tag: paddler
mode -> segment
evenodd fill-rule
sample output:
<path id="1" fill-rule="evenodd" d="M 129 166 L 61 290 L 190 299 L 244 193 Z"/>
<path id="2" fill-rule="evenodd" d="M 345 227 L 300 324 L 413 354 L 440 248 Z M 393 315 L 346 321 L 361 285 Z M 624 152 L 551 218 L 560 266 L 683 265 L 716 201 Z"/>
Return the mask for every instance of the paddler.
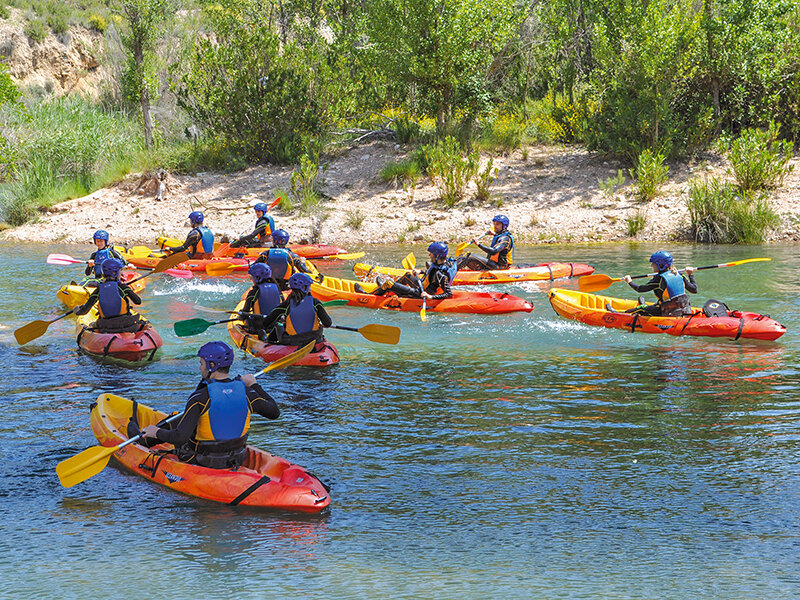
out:
<path id="1" fill-rule="evenodd" d="M 270 267 L 266 264 L 256 262 L 250 266 L 248 272 L 254 285 L 247 292 L 242 312 L 255 314 L 246 318 L 246 328 L 249 333 L 257 334 L 262 341 L 268 339 L 264 330 L 264 317 L 269 314 L 282 302 L 283 298 L 280 289 L 271 277 Z"/>
<path id="2" fill-rule="evenodd" d="M 186 239 L 182 245 L 175 247 L 167 247 L 163 249 L 170 254 L 185 251 L 190 259 L 208 259 L 213 258 L 214 244 L 214 236 L 210 229 L 204 226 L 204 216 L 202 212 L 198 211 L 192 211 L 189 215 L 190 224 L 192 228 L 187 235 Z"/>
<path id="3" fill-rule="evenodd" d="M 114 258 L 108 258 L 102 264 L 102 280 L 90 294 L 86 302 L 75 310 L 75 315 L 83 315 L 88 313 L 95 303 L 99 303 L 99 317 L 91 327 L 95 330 L 104 333 L 137 332 L 146 324 L 140 318 L 138 314 L 131 313 L 130 303 L 141 305 L 141 299 L 128 285 L 119 281 L 119 274 L 123 266 L 122 262 Z"/>
<path id="4" fill-rule="evenodd" d="M 638 298 L 640 306 L 625 312 L 634 312 L 638 314 L 649 316 L 665 316 L 678 317 L 692 314 L 690 301 L 687 293 L 697 293 L 698 289 L 693 274 L 695 267 L 686 267 L 685 271 L 688 276 L 688 280 L 680 274 L 673 264 L 673 257 L 668 251 L 657 251 L 650 256 L 650 264 L 655 275 L 647 282 L 641 285 L 634 284 L 630 275 L 625 275 L 621 280 L 625 282 L 638 293 L 654 292 L 658 303 L 645 307 L 643 297 Z"/>
<path id="5" fill-rule="evenodd" d="M 392 292 L 401 297 L 413 298 L 440 299 L 452 298 L 451 285 L 458 269 L 453 259 L 448 259 L 449 248 L 445 242 L 434 242 L 429 245 L 428 250 L 430 262 L 428 267 L 423 276 L 415 269 L 401 276 L 397 281 L 385 280 L 380 276 L 376 277 L 377 288 L 373 294 L 382 296 L 388 292 Z"/>
<path id="6" fill-rule="evenodd" d="M 99 280 L 103 277 L 102 267 L 102 263 L 109 258 L 114 258 L 120 261 L 123 265 L 127 264 L 123 257 L 112 247 L 109 244 L 109 233 L 104 230 L 96 230 L 93 235 L 93 241 L 97 249 L 90 257 L 85 272 L 85 276 L 90 276 L 94 270 L 94 276 Z"/>
<path id="7" fill-rule="evenodd" d="M 274 279 L 282 291 L 289 289 L 288 281 L 293 273 L 303 273 L 308 274 L 312 272 L 307 268 L 304 260 L 286 247 L 289 240 L 289 233 L 282 229 L 277 229 L 272 234 L 272 238 L 273 246 L 260 254 L 256 262 L 259 263 L 266 263 L 270 267 L 273 279 Z"/>
<path id="8" fill-rule="evenodd" d="M 474 237 L 470 243 L 476 245 L 487 254 L 486 258 L 474 256 L 470 253 L 465 254 L 459 259 L 458 268 L 462 270 L 480 271 L 485 270 L 502 270 L 510 268 L 513 263 L 514 242 L 513 237 L 508 230 L 510 222 L 507 215 L 496 215 L 492 220 L 493 230 L 486 233 L 494 236 L 489 246 L 481 244 Z"/>
<path id="9" fill-rule="evenodd" d="M 242 466 L 247 454 L 246 447 L 251 414 L 256 413 L 268 419 L 277 419 L 280 412 L 276 403 L 257 382 L 253 374 L 244 374 L 232 379 L 228 375 L 235 355 L 230 346 L 220 341 L 212 341 L 199 348 L 201 381 L 188 399 L 183 416 L 168 427 L 150 425 L 141 430 L 145 437 L 145 445 L 151 446 L 160 443 L 168 443 L 174 446 L 179 459 L 185 462 L 216 469 L 230 469 Z M 136 407 L 134 403 L 133 417 L 128 427 L 128 437 L 138 434 L 139 428 L 136 419 Z"/>
<path id="10" fill-rule="evenodd" d="M 309 275 L 302 273 L 295 273 L 290 278 L 288 284 L 291 291 L 288 297 L 277 306 L 264 320 L 264 329 L 269 332 L 268 341 L 284 345 L 297 346 L 302 346 L 313 340 L 324 341 L 323 328 L 332 326 L 332 321 L 321 302 L 310 294 L 310 288 L 313 281 Z"/>
<path id="11" fill-rule="evenodd" d="M 257 204 L 253 207 L 257 218 L 253 232 L 236 240 L 229 245 L 234 248 L 241 247 L 265 247 L 272 242 L 272 235 L 275 229 L 275 223 L 273 218 L 267 214 L 268 208 L 267 204 L 262 202 Z"/>

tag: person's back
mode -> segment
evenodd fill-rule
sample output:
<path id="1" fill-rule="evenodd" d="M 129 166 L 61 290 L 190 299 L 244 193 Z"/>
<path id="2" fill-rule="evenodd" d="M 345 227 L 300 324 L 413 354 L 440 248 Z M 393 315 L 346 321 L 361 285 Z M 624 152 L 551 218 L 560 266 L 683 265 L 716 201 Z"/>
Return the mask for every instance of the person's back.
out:
<path id="1" fill-rule="evenodd" d="M 120 282 L 118 278 L 122 263 L 113 258 L 105 260 L 102 266 L 104 275 L 102 280 L 92 291 L 84 304 L 75 310 L 76 315 L 87 314 L 96 303 L 98 307 L 98 318 L 91 328 L 98 331 L 108 333 L 130 332 L 137 331 L 144 325 L 139 316 L 131 313 L 130 303 L 141 304 L 141 299 L 128 285 Z"/>
<path id="2" fill-rule="evenodd" d="M 247 292 L 242 312 L 249 313 L 245 318 L 248 332 L 259 335 L 260 339 L 266 340 L 266 333 L 264 329 L 264 316 L 269 315 L 283 300 L 281 292 L 277 285 L 271 278 L 271 268 L 266 264 L 257 262 L 250 266 L 249 273 L 254 284 Z"/>
<path id="3" fill-rule="evenodd" d="M 182 245 L 170 248 L 165 248 L 165 250 L 171 253 L 186 252 L 190 259 L 208 259 L 213 258 L 214 246 L 214 236 L 210 229 L 204 226 L 204 216 L 202 212 L 198 211 L 194 211 L 189 214 L 190 223 L 192 227 Z"/>
<path id="4" fill-rule="evenodd" d="M 328 327 L 332 325 L 332 321 L 319 300 L 315 299 L 309 292 L 312 281 L 308 275 L 301 273 L 295 273 L 288 282 L 291 291 L 290 295 L 265 318 L 264 327 L 269 333 L 269 341 L 286 345 L 297 346 L 303 345 L 313 340 L 320 341 L 324 340 L 323 327 Z"/>

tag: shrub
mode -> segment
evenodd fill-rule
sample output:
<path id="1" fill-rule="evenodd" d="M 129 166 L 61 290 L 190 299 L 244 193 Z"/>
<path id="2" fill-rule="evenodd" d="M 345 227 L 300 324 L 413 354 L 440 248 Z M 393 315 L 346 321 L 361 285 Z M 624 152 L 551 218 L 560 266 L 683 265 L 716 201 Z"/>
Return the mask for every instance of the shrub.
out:
<path id="1" fill-rule="evenodd" d="M 395 130 L 397 141 L 402 144 L 407 144 L 418 138 L 420 133 L 420 125 L 407 117 L 407 116 L 403 115 L 395 118 Z"/>
<path id="2" fill-rule="evenodd" d="M 321 196 L 320 197 L 321 182 L 319 177 L 320 167 L 317 158 L 305 154 L 301 157 L 299 167 L 293 171 L 290 178 L 292 199 L 297 202 L 300 206 L 301 211 L 305 212 L 309 211 L 320 202 Z"/>
<path id="3" fill-rule="evenodd" d="M 631 170 L 631 176 L 636 178 L 637 186 L 637 198 L 642 202 L 648 202 L 658 195 L 660 186 L 667 181 L 668 166 L 664 164 L 665 157 L 661 154 L 654 154 L 652 150 L 646 149 L 639 155 L 635 171 Z"/>
<path id="4" fill-rule="evenodd" d="M 638 209 L 626 217 L 627 233 L 628 237 L 636 237 L 644 228 L 646 224 L 646 210 Z"/>
<path id="5" fill-rule="evenodd" d="M 741 191 L 757 190 L 774 187 L 780 184 L 793 167 L 787 165 L 792 156 L 793 146 L 791 142 L 777 140 L 778 128 L 775 123 L 771 123 L 766 131 L 758 129 L 746 129 L 731 145 L 729 157 L 733 174 Z"/>
<path id="6" fill-rule="evenodd" d="M 87 20 L 89 28 L 103 34 L 108 25 L 108 22 L 106 18 L 100 15 L 93 13 L 88 16 L 88 20 Z"/>
<path id="7" fill-rule="evenodd" d="M 356 209 L 345 212 L 346 214 L 344 224 L 355 231 L 359 231 L 365 219 L 365 216 L 360 210 Z"/>
<path id="8" fill-rule="evenodd" d="M 24 30 L 25 35 L 31 40 L 37 43 L 41 42 L 48 36 L 48 28 L 44 21 L 40 19 L 32 19 L 26 24 Z"/>
<path id="9" fill-rule="evenodd" d="M 405 160 L 397 162 L 395 161 L 387 163 L 380 172 L 380 176 L 383 181 L 395 184 L 399 181 L 405 185 L 411 183 L 416 184 L 421 174 L 421 169 L 414 158 L 410 158 Z"/>
<path id="10" fill-rule="evenodd" d="M 525 136 L 528 124 L 522 121 L 512 114 L 501 114 L 493 121 L 489 127 L 485 129 L 482 136 L 484 144 L 493 149 L 498 149 L 505 153 L 510 153 L 521 146 Z"/>
<path id="11" fill-rule="evenodd" d="M 490 187 L 496 178 L 498 169 L 493 166 L 493 160 L 491 157 L 483 170 L 478 169 L 475 177 L 476 189 L 476 199 L 482 202 L 488 201 L 491 197 Z"/>
<path id="12" fill-rule="evenodd" d="M 69 28 L 69 14 L 60 10 L 59 11 L 48 14 L 46 18 L 47 23 L 55 35 L 56 34 L 62 34 L 67 32 Z"/>
<path id="13" fill-rule="evenodd" d="M 439 189 L 442 201 L 449 209 L 463 199 L 467 185 L 472 178 L 477 173 L 479 156 L 476 150 L 463 157 L 457 139 L 448 136 L 436 144 L 424 147 L 428 163 L 428 171 Z"/>
<path id="14" fill-rule="evenodd" d="M 608 178 L 604 181 L 602 180 L 598 180 L 598 185 L 603 192 L 605 196 L 610 198 L 614 196 L 615 189 L 625 183 L 626 179 L 623 173 L 622 169 L 618 169 L 617 177 Z"/>
<path id="15" fill-rule="evenodd" d="M 4 2 L 0 4 L 0 19 L 9 19 L 10 17 L 10 13 L 7 6 L 6 6 Z"/>
<path id="16" fill-rule="evenodd" d="M 721 183 L 716 177 L 704 182 L 695 181 L 691 182 L 687 203 L 690 215 L 692 235 L 696 241 L 711 243 L 738 243 L 759 244 L 765 240 L 767 232 L 779 225 L 779 218 L 769 205 L 766 193 L 757 194 L 751 191 L 744 192 L 735 186 Z"/>

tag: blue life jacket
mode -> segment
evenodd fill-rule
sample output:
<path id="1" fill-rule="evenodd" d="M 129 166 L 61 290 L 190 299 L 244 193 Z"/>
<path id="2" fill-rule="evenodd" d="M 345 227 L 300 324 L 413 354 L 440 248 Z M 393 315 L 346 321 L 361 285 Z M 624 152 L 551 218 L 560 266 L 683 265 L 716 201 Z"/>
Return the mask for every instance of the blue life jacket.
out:
<path id="1" fill-rule="evenodd" d="M 508 238 L 509 242 L 509 245 L 507 249 L 490 256 L 488 258 L 502 266 L 509 266 L 513 265 L 513 260 L 514 242 L 513 237 L 507 230 L 493 236 L 491 246 L 493 247 L 504 238 Z"/>
<path id="2" fill-rule="evenodd" d="M 659 275 L 665 283 L 666 287 L 664 296 L 660 300 L 665 301 L 686 293 L 684 280 L 680 274 L 676 274 L 669 271 L 659 273 Z"/>
<path id="3" fill-rule="evenodd" d="M 253 312 L 263 315 L 267 315 L 282 302 L 282 296 L 281 292 L 276 284 L 268 282 L 257 284 L 258 293 L 258 297 L 253 307 Z"/>
<path id="4" fill-rule="evenodd" d="M 200 226 L 195 228 L 201 235 L 201 243 L 204 253 L 213 253 L 214 249 L 214 236 L 210 229 L 204 226 Z"/>
<path id="5" fill-rule="evenodd" d="M 285 332 L 290 335 L 295 335 L 309 333 L 320 329 L 320 324 L 315 309 L 312 296 L 308 293 L 298 304 L 293 299 L 289 301 L 289 309 L 286 317 L 285 326 Z"/>
<path id="6" fill-rule="evenodd" d="M 270 236 L 275 229 L 275 224 L 274 220 L 271 216 L 265 215 L 257 219 L 255 226 L 256 229 L 266 226 L 262 232 L 258 235 L 258 239 L 260 240 Z"/>
<path id="7" fill-rule="evenodd" d="M 210 398 L 208 408 L 199 418 L 194 438 L 199 441 L 227 441 L 241 438 L 248 432 L 250 423 L 250 407 L 244 383 L 239 378 L 225 382 L 211 380 L 207 384 L 208 394 Z"/>
<path id="8" fill-rule="evenodd" d="M 267 252 L 267 265 L 270 267 L 272 275 L 275 279 L 288 279 L 292 273 L 291 263 L 289 251 L 283 248 L 270 248 Z"/>
<path id="9" fill-rule="evenodd" d="M 94 254 L 94 272 L 96 277 L 102 277 L 102 262 L 110 258 L 115 258 L 111 253 L 111 248 L 107 246 L 105 248 L 97 250 Z"/>
<path id="10" fill-rule="evenodd" d="M 116 280 L 99 283 L 98 294 L 99 313 L 102 318 L 111 318 L 128 312 L 128 307 L 120 292 L 119 284 Z"/>

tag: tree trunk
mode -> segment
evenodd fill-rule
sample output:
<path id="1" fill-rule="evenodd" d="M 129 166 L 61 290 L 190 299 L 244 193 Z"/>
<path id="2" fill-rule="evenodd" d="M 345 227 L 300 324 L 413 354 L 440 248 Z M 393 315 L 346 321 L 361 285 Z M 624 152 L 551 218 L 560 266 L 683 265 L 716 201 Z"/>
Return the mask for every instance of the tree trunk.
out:
<path id="1" fill-rule="evenodd" d="M 143 120 L 145 143 L 146 149 L 150 149 L 154 146 L 153 125 L 151 115 L 149 93 L 146 86 L 142 85 L 141 90 L 141 99 L 140 97 Z"/>

